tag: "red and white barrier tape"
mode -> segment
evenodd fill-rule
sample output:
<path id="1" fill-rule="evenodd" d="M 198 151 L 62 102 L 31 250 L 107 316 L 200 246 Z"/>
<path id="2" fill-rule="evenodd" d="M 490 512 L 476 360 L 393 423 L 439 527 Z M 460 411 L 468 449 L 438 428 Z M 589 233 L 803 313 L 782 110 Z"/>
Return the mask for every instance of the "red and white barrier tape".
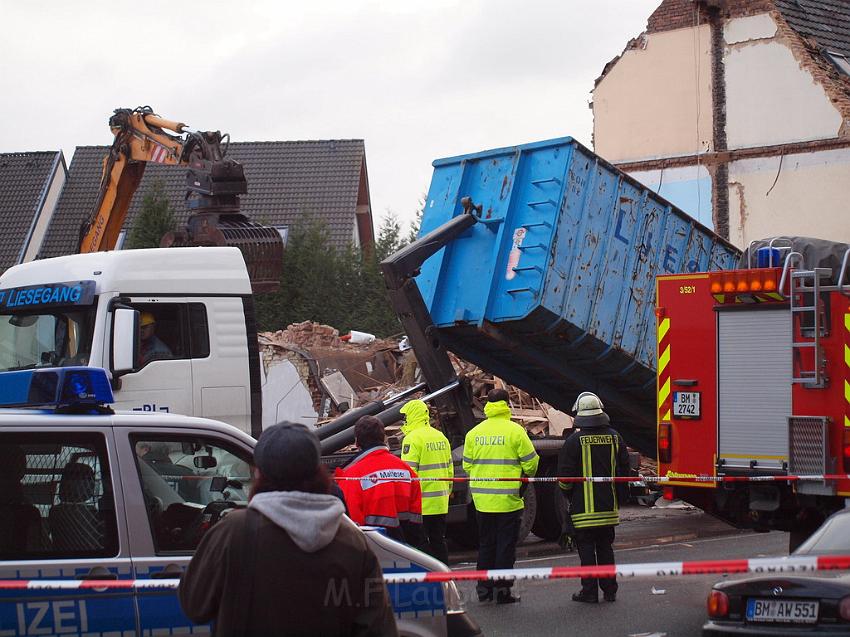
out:
<path id="1" fill-rule="evenodd" d="M 492 570 L 472 570 L 389 573 L 383 574 L 386 584 L 398 584 L 432 582 L 498 580 L 531 580 L 574 579 L 583 577 L 608 578 L 664 577 L 693 575 L 747 573 L 759 575 L 785 574 L 792 573 L 796 574 L 835 570 L 850 570 L 850 555 L 837 556 L 797 556 L 777 558 L 665 562 L 592 566 L 581 566 Z M 0 580 L 0 590 L 99 589 L 164 589 L 175 588 L 180 584 L 178 579 L 143 579 L 139 580 Z"/>
<path id="2" fill-rule="evenodd" d="M 850 480 L 850 474 L 813 474 L 809 475 L 771 475 L 737 476 L 686 475 L 664 476 L 647 476 L 553 477 L 485 477 L 471 478 L 466 476 L 462 477 L 420 477 L 405 479 L 414 481 L 443 482 L 503 482 L 546 483 L 558 482 L 569 483 L 589 482 L 644 483 L 653 483 L 664 484 L 670 482 L 680 483 L 685 482 L 705 483 L 734 482 L 799 482 L 814 481 L 818 482 L 842 480 Z M 365 480 L 377 482 L 384 481 L 397 481 L 399 478 L 378 478 L 370 475 L 361 477 L 347 476 L 333 476 L 336 481 L 360 481 Z"/>

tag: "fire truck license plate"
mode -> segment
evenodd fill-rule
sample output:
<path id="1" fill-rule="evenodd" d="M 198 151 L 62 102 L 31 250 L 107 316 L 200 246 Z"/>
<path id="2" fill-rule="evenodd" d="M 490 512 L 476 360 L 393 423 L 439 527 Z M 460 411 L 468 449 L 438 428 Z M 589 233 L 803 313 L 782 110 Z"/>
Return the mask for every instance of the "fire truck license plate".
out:
<path id="1" fill-rule="evenodd" d="M 680 418 L 696 418 L 700 417 L 700 392 L 673 392 L 673 416 Z"/>

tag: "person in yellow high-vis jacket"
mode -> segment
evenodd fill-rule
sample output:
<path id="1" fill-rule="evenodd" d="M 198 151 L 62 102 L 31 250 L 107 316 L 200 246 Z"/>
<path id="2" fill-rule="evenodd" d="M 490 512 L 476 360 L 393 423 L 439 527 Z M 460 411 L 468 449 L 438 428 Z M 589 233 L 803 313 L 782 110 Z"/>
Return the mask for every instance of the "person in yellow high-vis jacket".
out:
<path id="1" fill-rule="evenodd" d="M 479 552 L 477 569 L 481 570 L 514 568 L 516 548 L 524 503 L 521 493 L 522 482 L 516 481 L 481 481 L 476 478 L 518 478 L 523 475 L 534 476 L 538 468 L 539 458 L 525 429 L 512 421 L 507 392 L 502 389 L 493 389 L 488 395 L 488 401 L 484 409 L 487 418 L 466 434 L 463 458 L 463 467 L 470 477 L 470 489 L 478 518 L 479 538 Z M 517 602 L 519 598 L 511 595 L 511 581 L 482 581 L 477 586 L 479 601 L 490 601 L 494 599 L 501 604 Z"/>
<path id="2" fill-rule="evenodd" d="M 446 564 L 448 555 L 445 537 L 449 498 L 452 488 L 452 482 L 438 480 L 428 481 L 424 478 L 450 478 L 454 476 L 450 444 L 445 435 L 430 425 L 428 406 L 422 400 L 410 400 L 400 410 L 405 417 L 405 424 L 401 427 L 404 434 L 401 459 L 409 465 L 421 479 L 423 528 L 426 538 L 425 551 Z"/>

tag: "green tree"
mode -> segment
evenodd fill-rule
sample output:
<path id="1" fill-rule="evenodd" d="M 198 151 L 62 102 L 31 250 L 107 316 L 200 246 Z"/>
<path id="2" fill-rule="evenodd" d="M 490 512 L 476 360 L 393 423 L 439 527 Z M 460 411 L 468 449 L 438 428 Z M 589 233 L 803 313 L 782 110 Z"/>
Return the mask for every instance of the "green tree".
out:
<path id="1" fill-rule="evenodd" d="M 400 224 L 394 215 L 388 215 L 379 228 L 375 249 L 365 251 L 352 245 L 344 249 L 334 248 L 328 245 L 326 227 L 316 223 L 305 223 L 291 230 L 284 252 L 282 273 L 279 292 L 256 296 L 258 326 L 261 331 L 282 329 L 291 323 L 309 320 L 330 325 L 345 333 L 353 329 L 368 332 L 383 337 L 394 335 L 400 331 L 400 325 L 390 305 L 379 265 L 381 260 L 404 245 Z"/>
<path id="2" fill-rule="evenodd" d="M 165 234 L 176 229 L 175 217 L 165 193 L 165 188 L 162 180 L 155 180 L 144 194 L 140 211 L 136 217 L 125 243 L 125 249 L 133 249 L 159 247 L 160 241 Z"/>
<path id="3" fill-rule="evenodd" d="M 414 219 L 410 222 L 407 240 L 408 244 L 414 242 L 418 237 L 421 227 L 421 223 L 427 199 L 427 193 L 423 193 L 420 197 L 419 202 L 419 206 L 415 212 Z"/>

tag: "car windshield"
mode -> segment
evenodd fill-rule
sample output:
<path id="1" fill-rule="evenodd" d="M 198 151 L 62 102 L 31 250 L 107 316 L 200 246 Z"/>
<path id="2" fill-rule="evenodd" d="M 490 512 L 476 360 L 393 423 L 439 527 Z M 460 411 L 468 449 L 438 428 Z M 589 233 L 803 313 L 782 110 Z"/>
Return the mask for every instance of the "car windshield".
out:
<path id="1" fill-rule="evenodd" d="M 88 365 L 91 352 L 95 312 L 93 305 L 84 307 L 78 305 L 68 308 L 55 308 L 37 313 L 16 313 L 0 315 L 0 372 L 48 366 Z"/>
<path id="2" fill-rule="evenodd" d="M 802 544 L 794 551 L 794 555 L 817 555 L 840 554 L 845 555 L 850 553 L 850 513 L 841 513 L 832 516 Z"/>

